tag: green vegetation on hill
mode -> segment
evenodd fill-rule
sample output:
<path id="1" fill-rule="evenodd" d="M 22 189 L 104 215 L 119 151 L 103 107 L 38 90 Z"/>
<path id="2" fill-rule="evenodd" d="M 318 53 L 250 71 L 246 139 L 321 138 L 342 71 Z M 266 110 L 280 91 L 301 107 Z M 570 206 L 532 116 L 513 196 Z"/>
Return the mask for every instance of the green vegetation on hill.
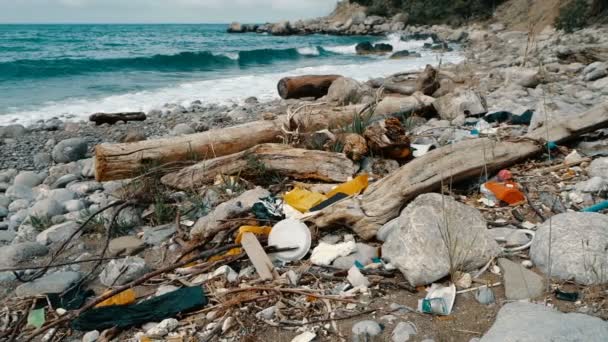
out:
<path id="1" fill-rule="evenodd" d="M 555 27 L 569 33 L 582 28 L 594 22 L 606 23 L 606 17 L 608 14 L 608 0 L 594 0 L 590 2 L 586 0 L 572 0 L 567 3 L 560 10 L 559 16 L 555 19 Z"/>
<path id="2" fill-rule="evenodd" d="M 368 7 L 368 15 L 390 16 L 402 12 L 408 13 L 409 17 L 408 22 L 412 24 L 432 24 L 445 23 L 457 25 L 475 19 L 485 18 L 490 16 L 498 5 L 505 0 L 350 0 Z"/>

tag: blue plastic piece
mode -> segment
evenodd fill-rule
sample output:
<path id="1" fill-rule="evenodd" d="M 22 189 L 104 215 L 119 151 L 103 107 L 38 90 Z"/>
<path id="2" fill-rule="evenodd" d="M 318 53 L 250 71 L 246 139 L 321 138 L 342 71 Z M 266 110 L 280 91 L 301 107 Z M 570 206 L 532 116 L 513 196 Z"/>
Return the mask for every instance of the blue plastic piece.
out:
<path id="1" fill-rule="evenodd" d="M 557 148 L 559 146 L 553 141 L 551 141 L 547 143 L 547 148 L 548 146 L 549 150 L 553 150 Z"/>
<path id="2" fill-rule="evenodd" d="M 359 269 L 364 269 L 365 266 L 360 262 L 357 260 L 356 259 L 354 265 Z"/>
<path id="3" fill-rule="evenodd" d="M 582 212 L 598 212 L 605 209 L 608 209 L 608 200 L 601 202 L 592 206 L 582 209 Z"/>
<path id="4" fill-rule="evenodd" d="M 470 134 L 473 135 L 479 135 L 479 131 L 476 129 L 474 129 L 470 131 Z"/>

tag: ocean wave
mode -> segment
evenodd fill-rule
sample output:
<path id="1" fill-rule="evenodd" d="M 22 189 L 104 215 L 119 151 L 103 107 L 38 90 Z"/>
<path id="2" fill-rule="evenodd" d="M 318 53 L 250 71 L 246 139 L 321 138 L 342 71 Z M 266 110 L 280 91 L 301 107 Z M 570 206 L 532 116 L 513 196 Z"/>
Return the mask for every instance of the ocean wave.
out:
<path id="1" fill-rule="evenodd" d="M 75 59 L 69 58 L 50 60 L 46 59 L 36 60 L 19 60 L 0 63 L 0 81 L 56 77 L 101 72 L 132 71 L 188 72 L 193 71 L 210 71 L 228 68 L 243 67 L 262 64 L 271 64 L 276 62 L 294 60 L 305 58 L 317 57 L 323 54 L 316 48 L 305 47 L 301 48 L 277 49 L 261 49 L 244 51 L 212 53 L 207 51 L 195 52 L 183 52 L 172 55 L 157 55 L 145 57 L 99 59 Z"/>
<path id="2" fill-rule="evenodd" d="M 393 47 L 393 51 L 412 50 L 418 50 L 422 49 L 425 43 L 432 43 L 432 39 L 422 40 L 411 40 L 403 41 L 400 34 L 389 34 L 385 39 L 373 42 L 373 44 L 382 43 L 389 44 Z M 350 45 L 326 46 L 321 47 L 322 50 L 338 54 L 356 54 L 356 48 L 357 44 Z"/>
<path id="3" fill-rule="evenodd" d="M 365 81 L 371 78 L 390 75 L 399 72 L 424 68 L 426 64 L 434 61 L 422 59 L 387 60 L 373 60 L 363 64 L 359 63 L 342 65 L 334 65 L 330 64 L 298 68 L 284 72 L 276 73 L 256 74 L 244 76 L 189 82 L 160 89 L 126 93 L 100 98 L 69 99 L 64 101 L 46 103 L 34 109 L 16 109 L 3 112 L 0 108 L 0 125 L 16 122 L 27 124 L 43 119 L 59 116 L 73 120 L 86 119 L 91 113 L 100 112 L 147 111 L 157 108 L 161 108 L 165 103 L 177 103 L 186 106 L 196 99 L 206 103 L 230 104 L 243 101 L 250 96 L 256 96 L 261 102 L 278 98 L 276 91 L 276 84 L 282 77 L 313 74 L 337 74 L 346 75 L 360 81 Z M 462 57 L 456 53 L 448 53 L 443 62 L 451 62 L 455 63 L 461 61 Z"/>

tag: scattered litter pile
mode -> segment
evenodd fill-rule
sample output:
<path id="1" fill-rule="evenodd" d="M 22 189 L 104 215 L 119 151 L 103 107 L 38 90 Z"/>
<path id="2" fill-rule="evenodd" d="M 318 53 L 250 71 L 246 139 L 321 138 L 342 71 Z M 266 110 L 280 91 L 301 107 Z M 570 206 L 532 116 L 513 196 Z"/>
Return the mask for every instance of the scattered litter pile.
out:
<path id="1" fill-rule="evenodd" d="M 406 73 L 364 84 L 334 75 L 280 82 L 279 89 L 292 94 L 309 94 L 296 87 L 314 82 L 314 99 L 302 99 L 284 113 L 240 125 L 176 137 L 117 144 L 102 143 L 95 148 L 94 181 L 51 172 L 45 189 L 35 173 L 1 173 L 0 182 L 12 183 L 0 197 L 0 216 L 29 207 L 25 217 L 10 216 L 11 229 L 0 230 L 0 238 L 13 243 L 0 248 L 0 275 L 8 290 L 0 314 L 0 341 L 165 341 L 350 340 L 354 341 L 423 339 L 460 340 L 502 341 L 506 334 L 518 340 L 544 334 L 534 340 L 574 335 L 572 340 L 599 341 L 608 335 L 608 266 L 608 200 L 608 159 L 593 147 L 607 142 L 608 102 L 597 103 L 565 118 L 538 118 L 539 111 L 492 111 L 475 87 L 474 76 L 462 74 L 459 67 L 437 69 L 429 65 L 423 72 Z M 85 196 L 91 204 L 85 213 L 78 198 Z M 59 223 L 56 216 L 67 212 L 77 213 Z"/>

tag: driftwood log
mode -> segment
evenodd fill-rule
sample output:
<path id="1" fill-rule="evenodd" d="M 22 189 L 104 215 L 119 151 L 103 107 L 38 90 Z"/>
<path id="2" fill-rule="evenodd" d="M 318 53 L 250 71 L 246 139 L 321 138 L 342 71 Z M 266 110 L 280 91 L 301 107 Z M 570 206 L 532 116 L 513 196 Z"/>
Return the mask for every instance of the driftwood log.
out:
<path id="1" fill-rule="evenodd" d="M 311 97 L 316 99 L 327 95 L 329 88 L 335 80 L 342 76 L 336 75 L 305 75 L 307 76 L 289 77 L 281 79 L 278 83 L 277 87 L 279 95 L 284 99 L 295 99 Z"/>
<path id="2" fill-rule="evenodd" d="M 213 182 L 216 175 L 221 174 L 226 175 L 259 176 L 258 172 L 275 172 L 281 175 L 296 179 L 309 179 L 330 182 L 345 182 L 356 172 L 357 168 L 352 161 L 343 154 L 323 151 L 294 148 L 284 144 L 262 144 L 238 153 L 204 161 L 176 172 L 168 174 L 161 178 L 162 183 L 173 188 L 183 190 L 197 188 Z"/>
<path id="3" fill-rule="evenodd" d="M 112 125 L 120 121 L 126 122 L 129 121 L 142 121 L 146 120 L 146 115 L 142 112 L 125 112 L 123 113 L 98 113 L 92 114 L 89 118 L 90 121 L 95 122 L 96 125 L 100 125 L 106 123 Z"/>
<path id="4" fill-rule="evenodd" d="M 442 183 L 456 182 L 480 175 L 486 167 L 489 173 L 510 166 L 541 153 L 546 149 L 546 140 L 561 143 L 598 129 L 608 127 L 608 102 L 593 108 L 575 118 L 551 123 L 548 127 L 541 127 L 516 140 L 496 142 L 488 138 L 468 140 L 431 151 L 425 155 L 412 161 L 378 182 L 371 184 L 361 196 L 344 200 L 322 210 L 309 219 L 320 228 L 343 226 L 349 227 L 364 239 L 371 239 L 384 224 L 398 216 L 403 207 L 419 194 L 439 190 Z"/>
<path id="5" fill-rule="evenodd" d="M 156 166 L 185 161 L 200 161 L 228 155 L 240 152 L 260 144 L 282 142 L 287 130 L 302 133 L 336 128 L 352 123 L 355 116 L 365 112 L 367 107 L 363 105 L 332 108 L 318 106 L 303 108 L 288 118 L 285 114 L 273 120 L 263 121 L 257 121 L 221 129 L 210 130 L 206 132 L 176 137 L 117 144 L 105 143 L 96 146 L 95 150 L 96 180 L 105 181 L 129 178 L 140 175 L 150 166 Z"/>

